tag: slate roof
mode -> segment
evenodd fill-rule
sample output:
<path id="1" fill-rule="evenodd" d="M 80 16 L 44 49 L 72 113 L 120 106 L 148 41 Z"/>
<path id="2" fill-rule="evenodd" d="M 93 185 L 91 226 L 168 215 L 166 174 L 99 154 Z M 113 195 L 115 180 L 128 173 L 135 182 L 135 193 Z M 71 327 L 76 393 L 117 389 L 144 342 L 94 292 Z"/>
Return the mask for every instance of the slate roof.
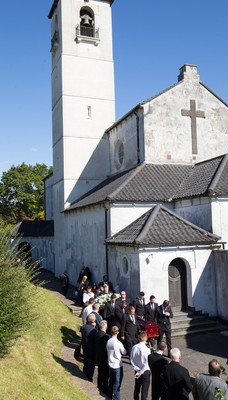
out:
<path id="1" fill-rule="evenodd" d="M 101 203 L 106 201 L 132 203 L 132 202 L 143 203 L 163 202 L 199 196 L 228 195 L 228 154 L 221 156 L 192 165 L 162 164 L 142 164 L 130 170 L 111 177 L 105 180 L 70 206 L 65 212 L 84 207 Z"/>
<path id="2" fill-rule="evenodd" d="M 202 195 L 222 195 L 220 194 L 228 195 L 228 155 L 224 155 L 195 164 L 190 173 L 182 182 L 175 196 L 173 196 L 173 199 L 177 199 L 186 198 Z"/>
<path id="3" fill-rule="evenodd" d="M 200 228 L 177 215 L 161 205 L 156 205 L 128 226 L 112 237 L 106 240 L 107 244 L 129 245 L 134 246 L 162 247 L 173 246 L 207 245 L 216 244 L 220 238 L 216 235 L 210 233 Z"/>
<path id="4" fill-rule="evenodd" d="M 45 221 L 37 221 L 23 220 L 14 227 L 11 231 L 11 235 L 14 236 L 18 235 L 28 237 L 41 237 L 54 236 L 54 222 L 53 220 Z"/>
<path id="5" fill-rule="evenodd" d="M 167 201 L 172 197 L 173 197 L 184 178 L 190 173 L 192 166 L 188 165 L 160 164 L 162 165 L 148 164 L 143 164 L 131 170 L 114 176 L 107 179 L 97 186 L 78 201 L 71 205 L 66 211 L 69 211 L 78 208 L 96 204 L 106 201 L 119 202 L 150 202 Z"/>

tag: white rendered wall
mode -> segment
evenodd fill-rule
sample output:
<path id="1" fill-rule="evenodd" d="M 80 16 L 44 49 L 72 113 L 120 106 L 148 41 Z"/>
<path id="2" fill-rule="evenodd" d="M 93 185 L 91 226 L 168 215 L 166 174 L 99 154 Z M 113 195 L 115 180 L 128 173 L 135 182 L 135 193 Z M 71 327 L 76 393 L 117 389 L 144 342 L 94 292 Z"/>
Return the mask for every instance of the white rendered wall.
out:
<path id="1" fill-rule="evenodd" d="M 144 162 L 144 121 L 143 108 L 142 108 L 132 113 L 111 129 L 108 132 L 109 141 L 110 163 L 110 171 L 111 175 L 131 168 L 135 166 L 140 162 Z M 119 140 L 123 143 L 124 155 L 122 165 L 118 161 L 118 154 L 116 154 L 116 145 Z"/>
<path id="2" fill-rule="evenodd" d="M 183 218 L 203 229 L 216 234 L 216 232 L 212 231 L 212 224 L 211 207 L 211 203 L 209 197 L 198 197 L 198 198 L 176 201 L 174 208 L 174 212 L 179 215 Z"/>
<path id="3" fill-rule="evenodd" d="M 228 199 L 224 197 L 225 198 L 212 198 L 211 201 L 212 225 L 213 229 L 213 233 L 221 237 L 220 241 L 225 243 L 224 244 L 224 249 L 228 250 L 228 217 L 227 219 L 228 213 Z"/>
<path id="4" fill-rule="evenodd" d="M 199 77 L 197 73 L 197 68 L 188 66 L 183 80 L 176 86 L 164 92 L 144 105 L 144 112 L 145 118 L 144 122 L 145 140 L 145 161 L 158 163 L 169 162 L 183 163 L 196 162 L 211 158 L 228 152 L 228 127 L 227 123 L 228 117 L 228 109 L 226 105 L 199 83 Z M 196 104 L 196 110 L 200 110 L 205 112 L 205 118 L 197 118 L 197 133 L 198 153 L 193 156 L 192 152 L 191 135 L 191 118 L 186 116 L 181 115 L 181 109 L 190 110 L 190 100 L 195 100 Z"/>
<path id="5" fill-rule="evenodd" d="M 165 299 L 169 299 L 168 267 L 172 260 L 176 258 L 181 258 L 187 266 L 187 305 L 215 316 L 217 311 L 216 305 L 215 286 L 215 272 L 213 256 L 210 249 L 202 249 L 184 248 L 176 251 L 171 249 L 142 249 L 138 250 L 131 247 L 123 246 L 115 246 L 113 245 L 109 247 L 109 258 L 110 278 L 114 283 L 119 282 L 121 287 L 125 287 L 128 292 L 129 290 L 131 299 L 135 297 L 141 291 L 145 291 L 146 302 L 148 302 L 151 294 L 155 295 L 158 303 L 161 304 Z M 126 274 L 122 267 L 122 261 L 125 257 L 128 261 L 129 268 Z"/>
<path id="6" fill-rule="evenodd" d="M 76 281 L 80 270 L 83 264 L 90 268 L 92 273 L 92 280 L 95 282 L 99 282 L 102 280 L 102 276 L 106 273 L 106 250 L 104 242 L 105 236 L 105 209 L 102 207 L 92 207 L 86 211 L 80 210 L 73 212 L 65 213 L 65 232 L 63 245 L 65 250 L 64 252 L 65 266 L 69 274 L 72 285 L 76 285 Z"/>
<path id="7" fill-rule="evenodd" d="M 110 230 L 109 235 L 111 236 L 115 234 L 124 228 L 129 225 L 146 212 L 157 204 L 158 203 L 154 203 L 146 204 L 148 203 L 140 204 L 135 203 L 133 204 L 117 204 L 113 203 L 110 207 Z M 173 210 L 173 205 L 174 204 L 170 203 L 168 204 L 164 204 L 165 207 L 171 210 Z"/>
<path id="8" fill-rule="evenodd" d="M 57 31 L 59 35 L 59 45 L 52 52 L 52 111 L 53 133 L 53 194 L 55 229 L 55 267 L 57 276 L 68 265 L 69 261 L 66 257 L 66 251 L 68 252 L 66 237 L 69 233 L 68 221 L 65 221 L 65 216 L 62 212 L 71 203 L 95 186 L 109 174 L 109 161 L 108 142 L 104 133 L 105 129 L 114 123 L 115 119 L 114 102 L 114 71 L 113 64 L 111 8 L 109 4 L 103 1 L 59 0 L 52 16 L 51 38 Z M 99 41 L 83 40 L 79 42 L 76 38 L 76 28 L 80 23 L 80 11 L 81 7 L 89 7 L 95 14 L 95 29 L 99 28 Z"/>
<path id="9" fill-rule="evenodd" d="M 64 179 L 64 201 L 62 208 L 68 205 L 69 201 L 74 200 L 99 181 L 105 178 L 109 172 L 108 151 L 108 145 L 106 140 L 100 141 L 106 128 L 114 122 L 114 79 L 112 49 L 112 37 L 111 8 L 108 4 L 101 1 L 92 1 L 88 4 L 79 0 L 66 0 L 59 2 L 52 19 L 52 34 L 58 28 L 60 39 L 59 47 L 53 54 L 52 92 L 53 112 L 53 148 L 54 184 Z M 80 9 L 86 5 L 92 9 L 95 15 L 95 27 L 99 28 L 100 41 L 95 44 L 88 41 L 76 42 L 76 27 L 80 22 Z M 90 180 L 89 186 L 84 182 Z M 56 14 L 59 22 L 56 25 Z"/>

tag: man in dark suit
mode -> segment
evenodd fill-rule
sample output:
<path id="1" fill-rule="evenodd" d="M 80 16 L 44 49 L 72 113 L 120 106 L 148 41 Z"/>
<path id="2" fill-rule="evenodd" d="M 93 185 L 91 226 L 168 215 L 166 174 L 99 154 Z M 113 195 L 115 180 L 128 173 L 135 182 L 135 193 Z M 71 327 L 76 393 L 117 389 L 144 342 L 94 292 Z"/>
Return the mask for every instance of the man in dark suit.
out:
<path id="1" fill-rule="evenodd" d="M 102 320 L 99 325 L 99 330 L 96 335 L 95 341 L 96 347 L 96 362 L 98 367 L 97 384 L 98 389 L 105 394 L 108 395 L 108 385 L 109 373 L 108 356 L 106 346 L 108 339 L 109 341 L 110 335 L 106 334 L 107 326 L 107 321 L 103 320 Z"/>
<path id="2" fill-rule="evenodd" d="M 124 290 L 123 289 L 120 293 L 120 297 L 117 298 L 116 302 L 119 306 L 123 301 L 128 301 L 129 304 L 129 302 L 127 298 L 126 291 Z"/>
<path id="3" fill-rule="evenodd" d="M 156 300 L 154 295 L 151 295 L 150 298 L 150 300 L 148 304 L 146 304 L 145 309 L 145 315 L 146 321 L 151 321 L 155 323 L 157 323 L 157 319 L 158 315 L 160 312 L 159 306 L 157 305 L 159 304 L 154 301 Z"/>
<path id="4" fill-rule="evenodd" d="M 135 308 L 135 314 L 137 315 L 138 321 L 140 326 L 145 327 L 145 311 L 146 313 L 145 306 L 145 294 L 144 292 L 140 292 L 138 297 L 135 298 L 131 303 Z"/>
<path id="5" fill-rule="evenodd" d="M 139 327 L 135 313 L 135 308 L 132 306 L 129 307 L 129 312 L 123 316 L 120 335 L 125 344 L 125 346 L 128 356 L 130 356 L 131 350 L 134 345 L 138 342 L 138 335 Z"/>
<path id="6" fill-rule="evenodd" d="M 106 274 L 103 276 L 103 280 L 99 283 L 99 286 L 108 285 L 109 291 L 109 292 L 113 292 L 114 290 L 112 282 L 108 280 L 108 275 Z"/>
<path id="7" fill-rule="evenodd" d="M 181 355 L 179 348 L 174 348 L 170 351 L 171 361 L 168 365 L 164 367 L 163 372 L 163 378 L 164 386 L 166 390 L 166 394 L 163 394 L 162 399 L 169 400 L 184 400 L 189 399 L 189 393 L 191 392 L 192 388 L 191 380 L 187 369 L 180 365 L 180 361 Z"/>
<path id="8" fill-rule="evenodd" d="M 167 351 L 167 347 L 165 342 L 160 342 L 157 347 L 157 351 L 156 352 L 152 352 L 148 357 L 148 364 L 151 371 L 152 377 L 152 400 L 159 400 L 162 395 L 163 382 L 161 376 L 164 366 L 168 364 L 169 360 L 165 357 L 162 355 Z"/>
<path id="9" fill-rule="evenodd" d="M 104 309 L 103 314 L 103 318 L 107 321 L 108 325 L 108 332 L 110 332 L 111 327 L 114 325 L 115 317 L 116 298 L 116 296 L 114 293 L 111 297 L 111 300 L 106 303 Z"/>
<path id="10" fill-rule="evenodd" d="M 81 328 L 82 342 L 82 346 L 84 359 L 84 363 L 83 372 L 87 377 L 92 383 L 95 366 L 96 360 L 96 354 L 95 339 L 97 331 L 95 328 L 96 324 L 95 315 L 91 313 L 87 317 L 87 322 Z"/>
<path id="11" fill-rule="evenodd" d="M 99 325 L 102 319 L 102 317 L 99 313 L 99 308 L 100 308 L 99 304 L 95 303 L 92 306 L 93 311 L 92 312 L 93 315 L 94 313 L 96 322 L 96 328 L 98 332 L 99 329 Z"/>
<path id="12" fill-rule="evenodd" d="M 123 321 L 123 317 L 127 312 L 128 314 L 128 305 L 127 301 L 122 301 L 121 304 L 116 304 L 115 311 L 115 321 L 114 325 L 118 326 L 119 330 L 121 329 L 122 319 Z"/>
<path id="13" fill-rule="evenodd" d="M 165 333 L 168 352 L 168 356 L 170 356 L 170 351 L 172 347 L 171 342 L 171 323 L 170 319 L 173 318 L 173 313 L 170 305 L 168 300 L 164 300 L 163 304 L 159 307 L 159 311 L 157 319 L 158 324 L 159 334 L 158 343 L 162 341 L 163 336 Z"/>

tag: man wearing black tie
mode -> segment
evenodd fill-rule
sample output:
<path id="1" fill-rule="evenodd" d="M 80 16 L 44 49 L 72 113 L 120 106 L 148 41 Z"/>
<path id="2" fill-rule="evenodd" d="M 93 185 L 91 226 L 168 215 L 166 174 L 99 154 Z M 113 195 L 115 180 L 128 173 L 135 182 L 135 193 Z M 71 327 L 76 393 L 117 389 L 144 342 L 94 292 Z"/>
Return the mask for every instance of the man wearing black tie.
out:
<path id="1" fill-rule="evenodd" d="M 158 342 L 160 343 L 162 340 L 164 333 L 166 337 L 166 341 L 168 352 L 168 356 L 170 356 L 170 351 L 172 347 L 171 344 L 171 323 L 170 319 L 173 318 L 173 313 L 170 305 L 168 300 L 164 300 L 163 304 L 159 306 L 160 311 L 158 315 L 158 321 L 159 335 Z"/>
<path id="2" fill-rule="evenodd" d="M 138 297 L 137 297 L 133 300 L 131 306 L 132 304 L 135 308 L 135 313 L 137 316 L 139 320 L 145 320 L 145 294 L 144 292 L 140 292 Z M 140 321 L 139 322 L 140 324 Z"/>
<path id="3" fill-rule="evenodd" d="M 103 318 L 107 321 L 108 325 L 108 333 L 109 333 L 111 328 L 114 324 L 115 318 L 116 297 L 116 295 L 114 294 L 112 295 L 111 296 L 111 300 L 107 302 L 104 308 L 103 314 Z"/>
<path id="4" fill-rule="evenodd" d="M 135 309 L 132 305 L 131 307 L 130 305 L 128 313 L 126 313 L 123 317 L 121 327 L 121 331 L 120 336 L 121 334 L 121 339 L 124 341 L 125 347 L 127 351 L 128 356 L 130 356 L 131 350 L 134 345 L 138 342 L 138 334 L 139 328 L 136 315 L 135 314 Z"/>
<path id="5" fill-rule="evenodd" d="M 155 296 L 151 294 L 149 303 L 146 305 L 145 309 L 145 313 L 146 321 L 151 321 L 155 323 L 157 323 L 157 319 L 159 312 L 160 314 L 160 310 L 158 304 L 158 303 L 155 302 Z"/>

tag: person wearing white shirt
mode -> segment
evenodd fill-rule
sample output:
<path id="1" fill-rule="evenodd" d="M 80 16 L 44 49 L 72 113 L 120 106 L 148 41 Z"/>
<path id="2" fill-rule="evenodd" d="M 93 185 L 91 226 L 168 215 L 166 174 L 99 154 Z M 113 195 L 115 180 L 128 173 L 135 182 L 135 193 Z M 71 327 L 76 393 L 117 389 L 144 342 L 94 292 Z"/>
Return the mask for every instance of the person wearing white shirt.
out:
<path id="1" fill-rule="evenodd" d="M 88 315 L 93 312 L 93 307 L 92 307 L 95 302 L 95 300 L 96 299 L 92 298 L 90 299 L 89 300 L 89 304 L 83 309 L 82 314 L 82 325 L 86 324 L 86 320 Z"/>
<path id="2" fill-rule="evenodd" d="M 83 293 L 83 304 L 84 304 L 88 301 L 89 301 L 90 298 L 94 298 L 95 296 L 95 295 L 92 291 L 92 286 L 88 286 L 86 290 L 87 291 Z"/>
<path id="3" fill-rule="evenodd" d="M 135 373 L 134 400 L 139 400 L 140 389 L 141 391 L 141 400 L 145 400 L 147 399 L 150 382 L 150 371 L 148 363 L 148 357 L 150 354 L 150 349 L 146 346 L 147 338 L 147 334 L 145 331 L 141 331 L 138 336 L 139 343 L 133 346 L 131 352 L 130 357 L 130 361 L 134 369 Z"/>
<path id="4" fill-rule="evenodd" d="M 119 328 L 114 325 L 111 329 L 111 337 L 108 341 L 106 346 L 108 355 L 109 373 L 109 397 L 113 400 L 120 400 L 120 389 L 123 377 L 123 365 L 121 357 L 122 355 L 126 355 L 126 351 L 122 343 L 118 339 L 117 337 L 119 333 Z"/>

